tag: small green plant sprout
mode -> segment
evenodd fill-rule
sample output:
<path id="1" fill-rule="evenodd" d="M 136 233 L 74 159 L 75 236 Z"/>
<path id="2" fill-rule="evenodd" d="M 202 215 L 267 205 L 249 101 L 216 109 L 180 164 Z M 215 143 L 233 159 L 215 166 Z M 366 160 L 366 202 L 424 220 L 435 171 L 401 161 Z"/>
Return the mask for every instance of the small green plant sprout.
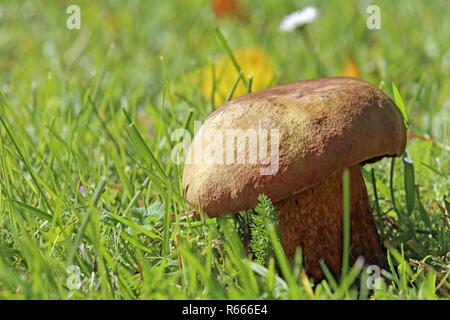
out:
<path id="1" fill-rule="evenodd" d="M 279 214 L 268 197 L 264 194 L 260 194 L 258 197 L 259 202 L 254 211 L 254 214 L 251 215 L 250 230 L 251 239 L 250 240 L 250 248 L 255 257 L 254 261 L 264 266 L 268 265 L 270 259 L 273 255 L 273 250 L 268 229 L 270 224 L 275 230 L 279 230 Z"/>

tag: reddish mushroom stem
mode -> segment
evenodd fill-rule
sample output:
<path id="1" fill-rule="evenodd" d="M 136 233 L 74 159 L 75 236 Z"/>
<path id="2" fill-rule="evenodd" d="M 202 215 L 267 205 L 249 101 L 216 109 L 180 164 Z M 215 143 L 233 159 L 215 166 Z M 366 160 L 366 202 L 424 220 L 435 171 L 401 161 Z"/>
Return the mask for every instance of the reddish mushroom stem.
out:
<path id="1" fill-rule="evenodd" d="M 318 261 L 322 259 L 334 275 L 340 275 L 342 262 L 343 217 L 342 169 L 319 184 L 302 192 L 274 204 L 280 214 L 280 228 L 283 235 L 282 238 L 284 249 L 288 257 L 293 257 L 297 247 L 302 247 L 304 265 L 308 274 L 318 280 L 323 279 L 324 275 Z M 365 184 L 358 165 L 349 168 L 350 177 L 351 236 L 350 259 L 352 264 L 358 256 L 362 255 L 367 263 L 382 266 L 384 261 L 384 255 L 381 248 L 377 231 L 374 222 Z"/>

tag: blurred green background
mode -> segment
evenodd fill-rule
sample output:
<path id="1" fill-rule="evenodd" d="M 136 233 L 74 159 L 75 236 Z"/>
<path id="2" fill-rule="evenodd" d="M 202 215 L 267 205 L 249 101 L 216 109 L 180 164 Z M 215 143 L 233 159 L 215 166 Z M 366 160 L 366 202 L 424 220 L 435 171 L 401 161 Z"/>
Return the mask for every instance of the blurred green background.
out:
<path id="1" fill-rule="evenodd" d="M 440 140 L 450 113 L 450 13 L 448 1 L 297 1 L 239 1 L 241 17 L 218 18 L 214 13 L 212 1 L 109 1 L 0 1 L 0 86 L 11 101 L 26 104 L 30 103 L 32 82 L 36 83 L 36 90 L 43 90 L 49 74 L 56 80 L 54 103 L 61 108 L 78 108 L 80 90 L 105 68 L 103 89 L 112 88 L 111 98 L 148 99 L 156 103 L 161 96 L 164 80 L 160 57 L 164 57 L 175 92 L 197 103 L 201 97 L 198 83 L 189 79 L 187 75 L 214 62 L 217 57 L 226 54 L 224 48 L 217 40 L 215 27 L 219 27 L 232 48 L 258 46 L 265 50 L 275 72 L 274 84 L 316 77 L 313 56 L 299 33 L 282 33 L 278 27 L 284 16 L 308 5 L 315 5 L 320 11 L 319 18 L 307 26 L 310 39 L 321 63 L 324 77 L 341 75 L 347 54 L 351 54 L 357 63 L 363 79 L 378 85 L 383 80 L 386 84 L 384 88 L 391 96 L 391 81 L 397 84 L 413 120 L 413 128 L 420 134 L 429 133 Z M 369 15 L 366 11 L 368 4 L 377 4 L 381 10 L 381 30 L 370 30 L 365 26 Z M 67 7 L 74 4 L 81 8 L 81 29 L 70 30 L 66 27 Z"/>
<path id="2" fill-rule="evenodd" d="M 253 73 L 253 90 L 309 78 L 355 74 L 380 87 L 393 98 L 392 82 L 398 87 L 411 120 L 407 151 L 413 162 L 387 159 L 364 167 L 363 173 L 372 204 L 380 204 L 374 215 L 381 238 L 392 242 L 399 252 L 383 276 L 387 284 L 374 294 L 377 299 L 414 299 L 448 297 L 450 227 L 447 216 L 450 209 L 449 150 L 450 80 L 450 6 L 447 0 L 348 1 L 277 0 L 107 1 L 20 1 L 0 0 L 0 90 L 0 173 L 0 298 L 49 299 L 223 298 L 240 299 L 275 299 L 311 298 L 304 281 L 290 283 L 289 288 L 277 274 L 274 259 L 267 273 L 241 250 L 238 255 L 232 249 L 241 246 L 222 239 L 215 219 L 208 219 L 206 224 L 186 215 L 187 207 L 182 195 L 182 165 L 174 165 L 169 158 L 173 145 L 170 136 L 174 130 L 185 126 L 192 131 L 193 120 L 203 120 L 214 108 L 223 103 L 236 78 L 236 69 L 228 61 L 226 46 L 219 39 L 218 27 L 247 77 Z M 317 7 L 320 16 L 301 30 L 283 33 L 278 27 L 286 15 L 311 5 Z M 358 298 L 358 290 L 352 284 L 354 279 L 331 291 L 326 282 L 314 286 L 316 298 Z M 366 26 L 368 6 L 374 4 L 380 7 L 381 29 L 372 31 Z M 81 11 L 81 28 L 70 30 L 66 25 L 69 5 L 77 5 Z M 77 291 L 67 285 L 69 267 L 73 264 L 80 268 L 84 276 Z M 218 9 L 221 4 L 232 1 L 237 7 L 227 13 Z M 212 69 L 219 93 L 212 99 Z M 159 167 L 165 171 L 160 177 L 151 170 Z M 359 298 L 367 299 L 371 293 L 366 290 Z M 293 275 L 301 270 L 298 264 L 293 267 Z M 399 210 L 393 210 L 394 199 Z"/>

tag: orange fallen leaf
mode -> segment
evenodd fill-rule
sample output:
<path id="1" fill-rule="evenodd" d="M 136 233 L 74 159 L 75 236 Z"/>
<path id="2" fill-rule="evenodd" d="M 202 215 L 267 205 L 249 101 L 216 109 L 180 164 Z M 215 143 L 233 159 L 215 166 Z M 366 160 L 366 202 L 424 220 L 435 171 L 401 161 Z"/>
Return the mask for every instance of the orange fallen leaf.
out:
<path id="1" fill-rule="evenodd" d="M 448 151 L 450 151 L 450 146 L 446 145 L 441 142 L 436 140 L 436 139 L 430 137 L 426 137 L 418 135 L 412 134 L 407 134 L 407 139 L 418 139 L 420 140 L 429 142 L 435 145 Z"/>
<path id="2" fill-rule="evenodd" d="M 233 16 L 239 18 L 243 18 L 244 16 L 240 5 L 238 1 L 236 0 L 216 0 L 212 2 L 212 7 L 213 11 L 218 18 L 222 18 L 228 16 Z"/>
<path id="3" fill-rule="evenodd" d="M 182 220 L 184 220 L 191 217 L 197 220 L 200 220 L 200 211 L 196 209 L 192 210 L 191 210 L 182 214 L 181 215 L 179 219 Z"/>
<path id="4" fill-rule="evenodd" d="M 346 55 L 348 56 L 347 57 L 342 71 L 342 75 L 345 76 L 361 79 L 361 74 L 358 66 L 357 63 L 352 55 L 350 53 Z"/>

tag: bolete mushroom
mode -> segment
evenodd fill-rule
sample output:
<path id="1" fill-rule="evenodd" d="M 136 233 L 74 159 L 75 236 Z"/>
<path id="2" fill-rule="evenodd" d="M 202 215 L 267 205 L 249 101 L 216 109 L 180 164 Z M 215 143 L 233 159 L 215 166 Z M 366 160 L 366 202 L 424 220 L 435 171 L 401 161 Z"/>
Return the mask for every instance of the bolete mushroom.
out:
<path id="1" fill-rule="evenodd" d="M 381 247 L 366 189 L 359 165 L 374 162 L 382 158 L 403 155 L 406 143 L 406 130 L 402 115 L 393 102 L 382 90 L 367 82 L 349 77 L 337 77 L 300 81 L 278 86 L 239 97 L 228 102 L 210 114 L 196 134 L 190 146 L 183 174 L 183 186 L 186 199 L 193 204 L 200 203 L 204 212 L 212 217 L 227 215 L 254 208 L 259 194 L 266 194 L 280 213 L 280 228 L 284 250 L 288 257 L 292 257 L 298 245 L 302 248 L 304 265 L 308 274 L 318 280 L 324 277 L 318 260 L 323 260 L 333 274 L 337 275 L 341 272 L 343 222 L 342 171 L 347 168 L 350 174 L 350 194 L 351 234 L 350 257 L 352 262 L 361 254 L 367 263 L 379 265 L 384 264 L 384 254 Z M 255 135 L 257 131 L 258 151 L 254 149 Z M 264 145 L 264 139 L 269 142 L 270 148 Z M 256 152 L 259 160 L 254 162 Z"/>

